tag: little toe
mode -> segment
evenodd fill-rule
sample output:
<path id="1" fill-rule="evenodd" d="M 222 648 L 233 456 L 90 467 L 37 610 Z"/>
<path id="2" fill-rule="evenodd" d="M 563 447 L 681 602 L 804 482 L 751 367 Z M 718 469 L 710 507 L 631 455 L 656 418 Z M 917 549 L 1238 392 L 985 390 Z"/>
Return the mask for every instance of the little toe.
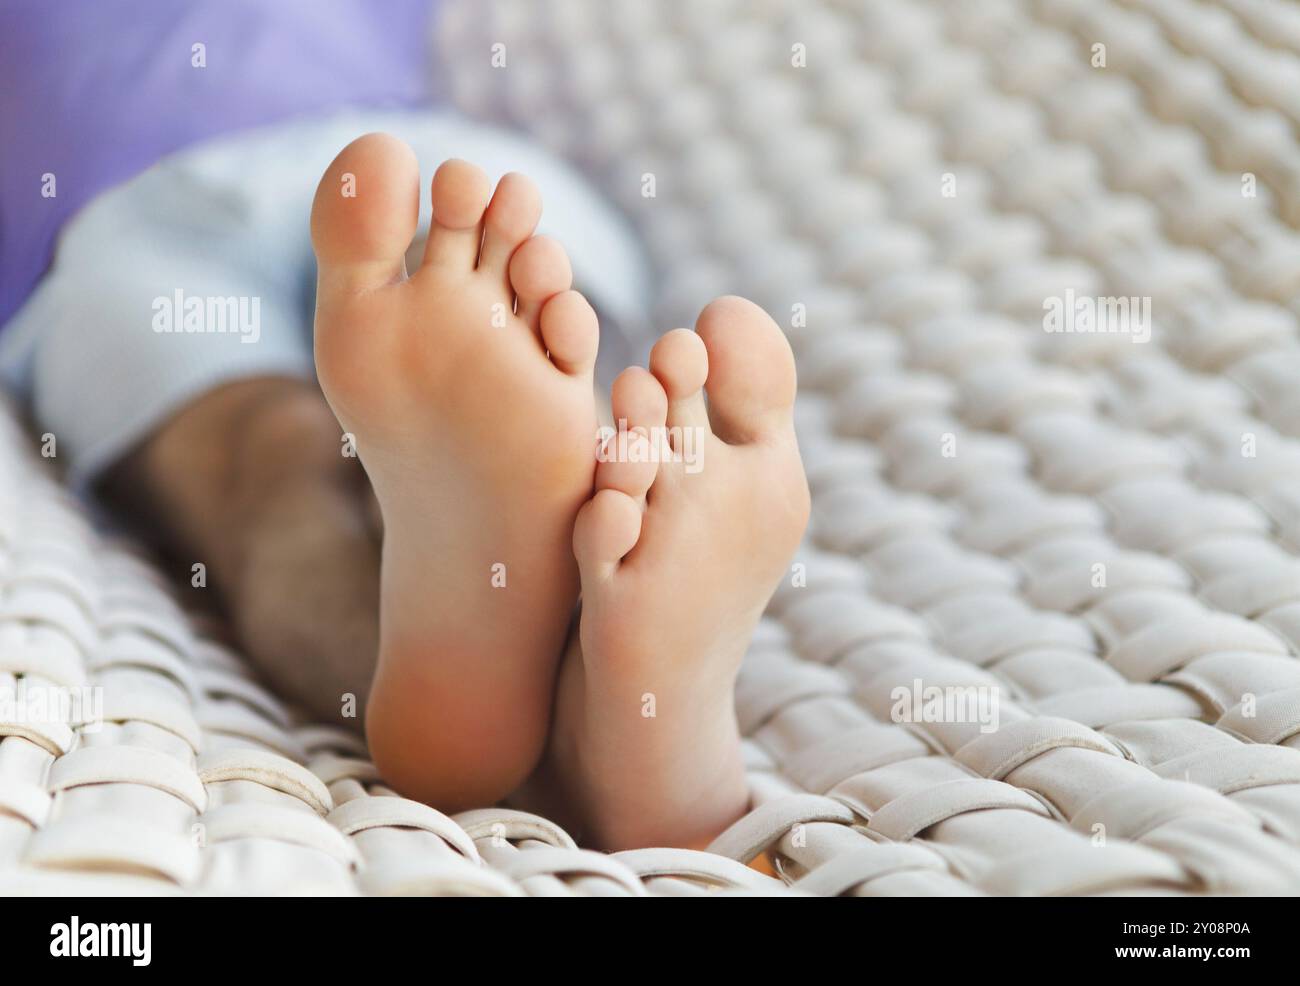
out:
<path id="1" fill-rule="evenodd" d="M 566 374 L 590 376 L 593 372 L 599 341 L 598 321 L 595 311 L 582 294 L 572 289 L 552 296 L 543 303 L 539 316 L 539 328 L 543 342 L 554 365 Z"/>
<path id="2" fill-rule="evenodd" d="M 575 520 L 573 542 L 575 556 L 578 562 L 584 592 L 608 578 L 617 568 L 621 560 L 635 545 L 641 531 L 642 509 L 634 499 L 616 489 L 599 490 L 579 511 Z"/>

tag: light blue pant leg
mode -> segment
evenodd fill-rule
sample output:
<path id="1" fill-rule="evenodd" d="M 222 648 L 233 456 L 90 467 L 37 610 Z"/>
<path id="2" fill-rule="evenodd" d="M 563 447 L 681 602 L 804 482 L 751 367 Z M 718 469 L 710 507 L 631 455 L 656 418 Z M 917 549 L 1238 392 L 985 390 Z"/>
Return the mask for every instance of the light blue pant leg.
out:
<path id="1" fill-rule="evenodd" d="M 221 383 L 261 375 L 310 377 L 313 262 L 309 239 L 310 206 L 319 176 L 347 142 L 371 130 L 389 130 L 409 141 L 419 154 L 425 184 L 439 161 L 455 155 L 480 163 L 494 180 L 510 169 L 529 173 L 544 191 L 545 213 L 541 229 L 566 244 L 578 283 L 602 315 L 602 367 L 607 378 L 630 361 L 643 359 L 649 340 L 641 327 L 649 305 L 649 266 L 628 224 L 568 166 L 524 138 L 450 114 L 349 112 L 324 120 L 304 121 L 217 140 L 170 157 L 134 180 L 100 196 L 64 229 L 51 271 L 0 337 L 0 375 L 28 400 L 39 427 L 54 434 L 71 482 L 84 485 L 179 408 Z M 233 318 L 218 324 L 231 304 L 250 321 L 236 332 Z M 428 224 L 428 191 L 422 195 L 422 223 Z"/>

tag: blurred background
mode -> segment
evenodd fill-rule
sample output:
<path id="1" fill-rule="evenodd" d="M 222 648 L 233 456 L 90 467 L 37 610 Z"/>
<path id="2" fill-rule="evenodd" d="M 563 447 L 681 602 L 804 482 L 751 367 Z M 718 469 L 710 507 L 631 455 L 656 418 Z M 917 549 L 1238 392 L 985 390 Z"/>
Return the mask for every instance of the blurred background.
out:
<path id="1" fill-rule="evenodd" d="M 851 518 L 867 506 L 888 513 L 914 493 L 956 506 L 1005 475 L 1003 496 L 1077 493 L 1104 500 L 1108 485 L 1130 470 L 1251 496 L 1297 545 L 1295 498 L 1284 490 L 1299 448 L 1300 308 L 1300 7 L 1263 0 L 1068 0 L 751 2 L 446 4 L 435 28 L 443 90 L 465 113 L 515 126 L 571 161 L 634 221 L 656 268 L 651 320 L 661 326 L 689 324 L 704 301 L 726 290 L 758 299 L 789 333 L 800 364 L 802 441 L 819 505 L 821 543 L 839 549 L 858 545 Z M 1166 552 L 1176 543 L 1134 530 L 1133 546 Z M 1214 512 L 1189 491 L 1164 489 L 1161 497 Z M 941 454 L 948 438 L 961 454 Z"/>

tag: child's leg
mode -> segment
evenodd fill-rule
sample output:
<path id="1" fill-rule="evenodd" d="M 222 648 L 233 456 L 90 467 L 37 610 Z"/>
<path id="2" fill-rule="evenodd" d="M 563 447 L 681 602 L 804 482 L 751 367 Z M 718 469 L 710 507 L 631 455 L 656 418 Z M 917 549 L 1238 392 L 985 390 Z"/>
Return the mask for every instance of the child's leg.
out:
<path id="1" fill-rule="evenodd" d="M 781 332 L 759 308 L 740 299 L 723 297 L 704 309 L 694 333 L 679 329 L 662 338 L 651 355 L 651 372 L 630 369 L 615 383 L 614 414 L 634 429 L 667 426 L 685 460 L 654 463 L 601 462 L 597 475 L 598 491 L 578 516 L 574 536 L 583 592 L 580 631 L 562 666 L 554 732 L 544 776 L 576 810 L 590 840 L 607 848 L 676 845 L 700 848 L 744 813 L 748 803 L 733 696 L 736 672 L 765 604 L 785 572 L 808 519 L 809 497 L 790 416 L 796 388 L 793 358 Z"/>
<path id="2" fill-rule="evenodd" d="M 367 733 L 376 765 L 399 791 L 451 811 L 493 802 L 517 786 L 534 769 L 548 732 L 557 663 L 577 594 L 577 569 L 570 544 L 574 518 L 592 490 L 596 420 L 592 373 L 598 343 L 595 312 L 570 286 L 569 263 L 557 243 L 531 235 L 542 209 L 537 190 L 521 175 L 507 175 L 492 193 L 486 175 L 466 162 L 447 161 L 432 179 L 433 223 L 421 267 L 408 276 L 402 258 L 415 232 L 421 181 L 413 152 L 395 138 L 373 133 L 346 147 L 322 177 L 313 210 L 312 233 L 319 264 L 315 356 L 321 385 L 337 417 L 354 439 L 382 510 L 384 534 L 380 604 L 380 660 L 370 699 Z"/>
<path id="3" fill-rule="evenodd" d="M 207 569 L 208 592 L 219 593 L 241 644 L 275 689 L 324 721 L 360 729 L 375 665 L 378 633 L 379 540 L 364 474 L 356 460 L 341 456 L 338 425 L 314 383 L 288 377 L 257 377 L 216 387 L 179 411 L 106 474 L 102 488 L 111 503 L 158 538 L 188 585 L 192 563 L 202 560 Z"/>
<path id="4" fill-rule="evenodd" d="M 7 326 L 0 345 L 0 372 L 29 395 L 40 432 L 50 431 L 74 484 L 101 487 L 173 556 L 187 586 L 191 564 L 203 562 L 208 574 L 206 598 L 221 597 L 243 648 L 287 699 L 332 722 L 365 703 L 376 664 L 379 599 L 378 526 L 373 498 L 357 460 L 343 455 L 341 428 L 311 379 L 311 341 L 306 331 L 311 258 L 307 229 L 313 186 L 339 146 L 381 118 L 350 113 L 195 146 L 95 200 L 65 229 L 55 263 L 19 325 Z M 528 141 L 447 114 L 401 113 L 381 117 L 429 155 L 444 147 L 466 147 L 489 162 L 528 161 L 565 204 L 553 227 L 574 231 L 592 288 L 630 326 L 645 305 L 638 288 L 639 257 L 632 238 L 576 175 Z M 518 486 L 519 500 L 497 505 L 532 552 L 541 526 L 513 509 L 547 470 L 563 474 L 548 453 L 547 406 L 534 416 L 517 378 L 499 374 L 509 386 L 483 409 L 468 400 L 461 409 L 505 430 L 496 465 L 508 472 L 510 444 L 523 436 L 533 443 L 503 487 Z M 514 726 L 498 731 L 512 740 L 544 728 L 557 653 L 544 656 L 546 688 L 525 688 L 529 711 L 516 718 L 499 704 L 513 685 L 413 709 L 418 721 L 485 709 Z M 480 627 L 482 614 L 462 608 L 440 585 L 479 579 L 459 558 L 440 562 L 432 551 L 418 557 L 421 606 Z M 540 326 L 559 363 L 570 327 L 585 345 L 589 312 L 575 295 L 566 295 L 543 316 L 532 310 L 506 324 Z M 229 323 L 224 331 L 188 331 L 186 306 L 232 300 L 250 307 L 251 324 Z M 533 291 L 566 264 L 541 245 L 517 272 Z M 501 599 L 526 595 L 530 567 L 503 556 Z M 486 529 L 468 518 L 493 506 L 473 500 L 451 504 L 444 517 L 464 517 L 465 532 Z M 466 728 L 470 749 L 457 754 L 465 770 L 476 769 L 484 748 L 471 737 L 489 725 L 475 721 Z M 574 566 L 567 522 L 551 535 L 561 565 Z M 473 392 L 482 374 L 470 359 L 453 371 L 458 385 Z M 564 625 L 573 590 L 542 576 L 564 600 L 546 620 Z M 527 637 L 528 605 L 495 620 Z M 363 212 L 374 200 L 375 186 L 362 181 L 352 202 Z M 438 438 L 473 441 L 467 430 L 448 418 Z M 499 777 L 471 799 L 483 804 L 510 785 Z M 541 739 L 521 744 L 520 763 L 506 773 L 525 771 Z M 516 296 L 498 256 L 502 300 L 508 311 Z M 532 351 L 555 378 L 578 379 L 547 362 L 540 341 Z M 581 430 L 589 479 L 594 426 Z M 168 327 L 152 324 L 160 302 L 171 317 Z M 502 405 L 521 408 L 517 417 L 492 417 Z M 397 409 L 392 422 L 423 405 L 418 400 Z M 376 364 L 359 362 L 351 370 L 362 376 Z M 575 403 L 591 407 L 590 385 Z M 429 325 L 444 344 L 443 325 Z M 436 322 L 438 296 L 427 311 Z M 361 334 L 381 327 L 364 321 Z"/>
<path id="5" fill-rule="evenodd" d="M 343 456 L 339 428 L 313 379 L 308 310 L 312 269 L 307 228 L 312 182 L 328 162 L 336 144 L 310 169 L 325 140 L 304 149 L 284 135 L 262 133 L 192 148 L 94 200 L 63 230 L 53 267 L 3 338 L 23 343 L 8 370 L 22 369 L 17 382 L 28 395 L 37 430 L 56 439 L 56 459 L 75 486 L 102 488 L 175 563 L 183 603 L 224 610 L 254 664 L 287 699 L 331 723 L 357 727 L 373 674 L 377 645 L 378 535 L 369 519 L 364 474 L 356 459 Z M 202 564 L 203 586 L 192 587 L 192 566 Z"/>

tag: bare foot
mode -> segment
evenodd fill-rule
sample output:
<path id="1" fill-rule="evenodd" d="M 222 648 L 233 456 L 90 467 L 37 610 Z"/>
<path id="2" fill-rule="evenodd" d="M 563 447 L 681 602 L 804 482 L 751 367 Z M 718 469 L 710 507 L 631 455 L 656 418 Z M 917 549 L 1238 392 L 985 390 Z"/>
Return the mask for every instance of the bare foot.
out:
<path id="1" fill-rule="evenodd" d="M 679 457 L 663 462 L 602 461 L 597 470 L 597 493 L 578 516 L 573 539 L 583 582 L 579 647 L 572 647 L 562 669 L 550 770 L 589 826 L 588 837 L 606 848 L 670 845 L 700 847 L 745 812 L 748 800 L 733 700 L 734 680 L 750 636 L 802 535 L 809 512 L 809 496 L 791 420 L 796 374 L 790 348 L 777 326 L 755 305 L 738 298 L 721 298 L 703 310 L 694 333 L 681 328 L 662 337 L 651 355 L 651 372 L 632 368 L 620 377 L 613 392 L 614 415 L 652 434 L 666 423 Z"/>
<path id="2" fill-rule="evenodd" d="M 579 585 L 569 538 L 577 511 L 592 492 L 596 419 L 592 375 L 598 340 L 595 313 L 571 287 L 570 265 L 560 245 L 532 234 L 541 212 L 540 196 L 528 178 L 505 175 L 492 196 L 488 178 L 471 164 L 451 159 L 439 168 L 432 181 L 433 223 L 420 267 L 408 277 L 403 257 L 416 231 L 420 175 L 413 151 L 394 137 L 371 133 L 344 148 L 321 179 L 312 214 L 312 237 L 319 265 L 315 344 L 321 386 L 371 479 L 384 518 L 379 661 L 368 710 L 367 733 L 373 758 L 388 781 L 405 794 L 450 811 L 489 804 L 512 790 L 535 766 L 547 734 L 556 669 Z"/>

